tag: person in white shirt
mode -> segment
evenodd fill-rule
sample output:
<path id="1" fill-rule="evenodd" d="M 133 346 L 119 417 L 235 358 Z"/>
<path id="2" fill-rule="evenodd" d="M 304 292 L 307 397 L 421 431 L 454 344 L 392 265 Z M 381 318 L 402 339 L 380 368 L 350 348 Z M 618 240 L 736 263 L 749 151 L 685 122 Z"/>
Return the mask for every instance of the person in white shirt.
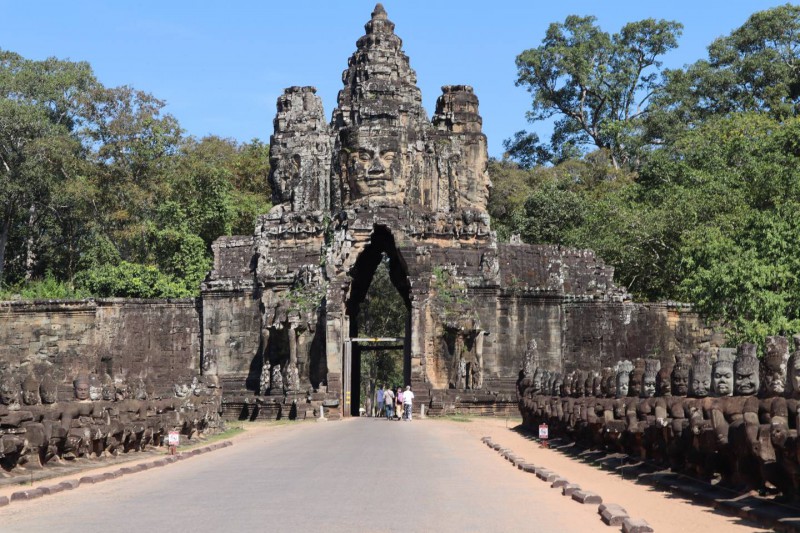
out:
<path id="1" fill-rule="evenodd" d="M 403 394 L 404 415 L 404 419 L 411 422 L 412 416 L 412 406 L 414 394 L 411 390 L 410 386 L 406 386 L 405 390 Z"/>

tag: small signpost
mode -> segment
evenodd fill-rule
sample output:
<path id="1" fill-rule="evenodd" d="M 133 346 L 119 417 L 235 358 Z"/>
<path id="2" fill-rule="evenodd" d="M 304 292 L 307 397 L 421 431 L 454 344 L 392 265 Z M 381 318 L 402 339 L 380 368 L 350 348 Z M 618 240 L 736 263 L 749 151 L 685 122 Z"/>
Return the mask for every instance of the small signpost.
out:
<path id="1" fill-rule="evenodd" d="M 175 455 L 176 449 L 180 442 L 180 435 L 178 431 L 170 431 L 168 435 L 168 439 L 169 451 L 170 455 Z"/>
<path id="2" fill-rule="evenodd" d="M 547 424 L 539 424 L 538 432 L 539 430 L 539 438 L 541 441 L 541 445 L 546 448 L 548 447 L 549 430 Z"/>

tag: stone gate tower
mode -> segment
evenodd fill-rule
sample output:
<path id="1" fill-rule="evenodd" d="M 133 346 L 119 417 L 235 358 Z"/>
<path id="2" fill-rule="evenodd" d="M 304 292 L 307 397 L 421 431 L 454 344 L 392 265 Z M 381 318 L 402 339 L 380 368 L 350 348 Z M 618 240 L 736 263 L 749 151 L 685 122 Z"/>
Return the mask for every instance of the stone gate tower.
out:
<path id="1" fill-rule="evenodd" d="M 498 243 L 487 213 L 489 183 L 487 145 L 473 89 L 466 85 L 444 86 L 430 121 L 422 107 L 416 76 L 383 7 L 378 3 L 343 74 L 343 86 L 330 122 L 325 121 L 323 106 L 313 87 L 290 87 L 278 98 L 270 160 L 274 208 L 259 218 L 254 237 L 225 237 L 214 243 L 215 267 L 203 287 L 203 372 L 221 376 L 232 412 L 259 403 L 264 410 L 323 403 L 345 415 L 357 408 L 358 349 L 349 340 L 358 333 L 359 309 L 382 255 L 388 256 L 392 281 L 409 310 L 404 344 L 405 376 L 419 400 L 434 410 L 448 407 L 516 409 L 513 386 L 526 358 L 535 358 L 536 366 L 558 370 L 581 367 L 600 369 L 604 362 L 672 339 L 632 335 L 627 325 L 661 320 L 627 301 L 624 290 L 613 285 L 613 271 L 587 250 Z"/>

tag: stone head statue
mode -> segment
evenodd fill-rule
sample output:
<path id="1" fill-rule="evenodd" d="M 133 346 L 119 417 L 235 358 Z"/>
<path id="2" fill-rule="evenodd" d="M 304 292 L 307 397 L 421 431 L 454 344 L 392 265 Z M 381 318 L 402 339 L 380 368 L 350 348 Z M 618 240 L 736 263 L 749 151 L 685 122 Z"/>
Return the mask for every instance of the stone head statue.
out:
<path id="1" fill-rule="evenodd" d="M 692 356 L 692 362 L 690 378 L 692 396 L 698 398 L 705 398 L 711 393 L 711 376 L 712 372 L 711 357 L 710 353 L 706 351 L 697 351 Z"/>
<path id="2" fill-rule="evenodd" d="M 90 380 L 88 374 L 79 374 L 73 381 L 73 386 L 74 398 L 80 401 L 88 401 L 90 398 L 89 394 L 90 384 Z"/>
<path id="3" fill-rule="evenodd" d="M 660 361 L 656 359 L 646 359 L 644 362 L 645 364 L 642 387 L 641 398 L 647 398 L 654 397 L 657 392 L 657 375 L 660 368 Z"/>
<path id="4" fill-rule="evenodd" d="M 630 386 L 630 375 L 634 368 L 633 363 L 627 360 L 618 362 L 616 374 L 616 398 L 621 398 L 629 396 Z"/>
<path id="5" fill-rule="evenodd" d="M 735 356 L 735 350 L 730 348 L 720 348 L 717 358 L 713 363 L 712 374 L 712 389 L 714 396 L 721 397 L 732 396 L 734 388 L 734 372 L 733 368 Z"/>
<path id="6" fill-rule="evenodd" d="M 603 380 L 602 382 L 601 374 L 597 372 L 593 372 L 589 375 L 592 381 L 591 388 L 591 396 L 594 396 L 595 398 L 599 398 L 603 396 L 602 386 Z"/>
<path id="7" fill-rule="evenodd" d="M 20 390 L 19 385 L 10 373 L 0 376 L 0 404 L 5 405 L 11 410 L 18 410 L 20 407 Z"/>
<path id="8" fill-rule="evenodd" d="M 573 386 L 572 388 L 573 396 L 578 397 L 582 397 L 585 395 L 586 373 L 580 370 L 575 372 Z"/>
<path id="9" fill-rule="evenodd" d="M 629 396 L 635 397 L 639 397 L 642 395 L 644 374 L 645 368 L 645 363 L 643 359 L 637 358 L 634 362 L 634 367 L 631 373 L 629 381 Z"/>
<path id="10" fill-rule="evenodd" d="M 574 372 L 570 372 L 570 373 L 566 375 L 563 379 L 560 394 L 563 397 L 568 397 L 572 395 L 572 388 L 574 381 Z"/>
<path id="11" fill-rule="evenodd" d="M 757 358 L 757 348 L 755 344 L 749 343 L 745 343 L 739 346 L 734 364 L 734 394 L 738 396 L 747 396 L 756 395 L 759 389 L 759 362 Z"/>
<path id="12" fill-rule="evenodd" d="M 563 376 L 559 373 L 549 373 L 550 377 L 548 381 L 548 393 L 552 396 L 557 396 L 561 394 L 561 390 L 563 385 Z"/>
<path id="13" fill-rule="evenodd" d="M 657 396 L 672 396 L 671 377 L 674 364 L 669 363 L 662 366 L 657 373 L 656 378 Z"/>
<path id="14" fill-rule="evenodd" d="M 140 378 L 135 381 L 133 393 L 133 398 L 137 400 L 147 400 L 148 398 L 147 389 L 144 381 Z"/>
<path id="15" fill-rule="evenodd" d="M 535 368 L 537 369 L 533 372 L 533 376 L 531 384 L 531 394 L 536 395 L 541 394 L 543 387 L 544 371 L 540 368 Z"/>
<path id="16" fill-rule="evenodd" d="M 616 382 L 616 378 L 617 372 L 616 367 L 609 368 L 610 372 L 606 379 L 606 398 L 615 398 L 617 389 Z"/>
<path id="17" fill-rule="evenodd" d="M 102 384 L 95 374 L 89 375 L 89 396 L 90 400 L 94 401 L 98 401 L 102 399 Z"/>
<path id="18" fill-rule="evenodd" d="M 671 394 L 674 396 L 687 396 L 689 392 L 689 382 L 691 369 L 689 360 L 690 356 L 687 354 L 678 354 L 671 375 Z"/>
<path id="19" fill-rule="evenodd" d="M 57 402 L 58 384 L 50 373 L 46 373 L 41 381 L 39 389 L 41 399 L 43 404 L 53 404 Z"/>
<path id="20" fill-rule="evenodd" d="M 40 402 L 40 390 L 39 392 L 40 385 L 34 374 L 29 374 L 22 383 L 22 400 L 25 405 L 38 405 Z"/>
<path id="21" fill-rule="evenodd" d="M 800 396 L 800 334 L 793 335 L 794 350 L 789 359 L 788 366 L 787 394 L 791 397 L 796 397 Z"/>
<path id="22" fill-rule="evenodd" d="M 600 390 L 601 394 L 597 396 L 607 397 L 611 397 L 610 388 L 610 382 L 615 379 L 615 374 L 613 368 L 609 367 L 604 367 L 601 371 L 599 379 L 600 383 Z"/>
<path id="23" fill-rule="evenodd" d="M 116 391 L 114 382 L 112 378 L 105 372 L 101 378 L 101 396 L 104 401 L 116 401 Z"/>
<path id="24" fill-rule="evenodd" d="M 131 393 L 130 386 L 127 381 L 119 377 L 115 377 L 114 381 L 115 389 L 115 401 L 120 401 L 129 399 L 131 397 Z"/>
<path id="25" fill-rule="evenodd" d="M 341 150 L 339 160 L 341 175 L 349 190 L 351 201 L 363 198 L 386 199 L 394 200 L 398 203 L 402 203 L 405 191 L 405 183 L 403 183 L 404 155 L 400 139 L 405 137 L 403 129 L 384 125 L 380 126 L 356 126 L 343 129 L 340 134 Z"/>
<path id="26" fill-rule="evenodd" d="M 786 384 L 787 366 L 789 355 L 788 338 L 781 336 L 770 336 L 766 338 L 766 348 L 764 357 L 762 361 L 761 383 L 766 397 L 782 396 L 786 390 Z"/>

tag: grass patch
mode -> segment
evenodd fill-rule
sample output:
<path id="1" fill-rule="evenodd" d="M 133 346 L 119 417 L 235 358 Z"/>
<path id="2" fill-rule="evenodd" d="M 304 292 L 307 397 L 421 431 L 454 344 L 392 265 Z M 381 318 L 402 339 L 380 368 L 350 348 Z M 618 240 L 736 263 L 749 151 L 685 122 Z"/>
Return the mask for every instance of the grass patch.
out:
<path id="1" fill-rule="evenodd" d="M 452 414 L 454 415 L 444 415 L 439 418 L 450 421 L 457 422 L 467 423 L 472 422 L 472 417 L 465 415 Z"/>
<path id="2" fill-rule="evenodd" d="M 211 443 L 227 439 L 240 434 L 246 431 L 244 427 L 239 426 L 235 427 L 231 427 L 220 433 L 211 435 L 202 439 L 195 439 L 184 442 L 186 443 L 178 447 L 179 450 L 188 450 L 199 446 L 203 446 Z"/>

